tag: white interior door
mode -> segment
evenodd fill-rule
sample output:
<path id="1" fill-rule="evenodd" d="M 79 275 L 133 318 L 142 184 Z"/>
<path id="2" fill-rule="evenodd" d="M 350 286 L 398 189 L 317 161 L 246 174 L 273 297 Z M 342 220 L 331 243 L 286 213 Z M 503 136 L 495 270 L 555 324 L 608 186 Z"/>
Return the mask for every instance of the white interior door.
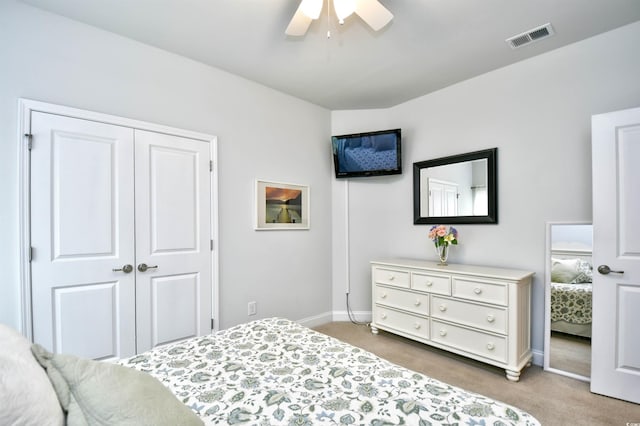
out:
<path id="1" fill-rule="evenodd" d="M 456 216 L 458 213 L 458 184 L 447 182 L 430 178 L 428 179 L 429 209 L 428 216 L 435 217 Z"/>
<path id="2" fill-rule="evenodd" d="M 444 216 L 454 216 L 458 215 L 458 189 L 457 185 L 450 184 L 445 186 L 443 195 L 445 200 L 444 204 L 446 207 Z"/>
<path id="3" fill-rule="evenodd" d="M 45 113 L 33 112 L 31 119 L 32 148 L 31 155 L 31 242 L 33 256 L 31 264 L 32 284 L 32 320 L 34 341 L 55 352 L 64 352 L 97 359 L 119 358 L 135 354 L 135 273 L 113 270 L 134 262 L 134 219 L 131 213 L 134 207 L 133 164 L 133 129 Z"/>
<path id="4" fill-rule="evenodd" d="M 210 144 L 203 141 L 137 130 L 135 134 L 136 160 L 136 222 L 137 314 L 137 349 L 141 352 L 163 344 L 211 332 L 211 258 L 210 189 Z"/>
<path id="5" fill-rule="evenodd" d="M 592 366 L 591 379 L 591 391 L 640 404 L 640 166 L 640 108 L 593 116 L 592 120 L 593 186 L 593 223 L 594 227 L 593 264 L 600 272 L 594 271 L 593 290 Z M 602 270 L 605 266 L 612 271 Z"/>

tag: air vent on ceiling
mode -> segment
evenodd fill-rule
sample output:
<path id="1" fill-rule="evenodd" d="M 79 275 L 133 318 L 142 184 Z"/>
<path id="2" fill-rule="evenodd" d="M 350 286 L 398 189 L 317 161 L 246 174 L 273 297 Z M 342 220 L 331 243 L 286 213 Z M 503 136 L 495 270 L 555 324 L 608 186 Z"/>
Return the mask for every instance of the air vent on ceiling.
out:
<path id="1" fill-rule="evenodd" d="M 511 47 L 513 49 L 519 48 L 526 45 L 531 43 L 548 37 L 554 34 L 553 28 L 550 23 L 548 23 L 530 30 L 520 34 L 516 35 L 505 40 Z"/>

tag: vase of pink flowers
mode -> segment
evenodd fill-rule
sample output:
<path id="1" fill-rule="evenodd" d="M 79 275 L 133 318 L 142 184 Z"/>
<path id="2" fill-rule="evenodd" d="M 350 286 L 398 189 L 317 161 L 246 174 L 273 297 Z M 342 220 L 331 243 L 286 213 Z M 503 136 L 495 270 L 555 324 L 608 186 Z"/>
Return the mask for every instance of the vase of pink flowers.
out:
<path id="1" fill-rule="evenodd" d="M 458 231 L 451 226 L 447 228 L 445 225 L 434 225 L 430 230 L 428 236 L 434 243 L 436 252 L 440 261 L 438 265 L 446 266 L 449 253 L 449 249 L 450 245 L 458 245 Z"/>

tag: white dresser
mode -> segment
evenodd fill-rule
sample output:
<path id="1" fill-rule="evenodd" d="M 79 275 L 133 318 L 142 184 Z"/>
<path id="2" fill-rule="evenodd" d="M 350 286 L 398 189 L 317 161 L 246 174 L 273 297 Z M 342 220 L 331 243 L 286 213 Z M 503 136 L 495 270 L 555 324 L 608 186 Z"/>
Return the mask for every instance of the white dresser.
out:
<path id="1" fill-rule="evenodd" d="M 407 259 L 390 259 L 371 262 L 372 272 L 373 317 L 371 327 L 374 334 L 380 329 L 503 368 L 509 380 L 518 381 L 522 369 L 531 363 L 532 356 L 530 340 L 530 301 L 532 272 L 498 268 L 455 264 L 440 266 L 435 262 Z"/>

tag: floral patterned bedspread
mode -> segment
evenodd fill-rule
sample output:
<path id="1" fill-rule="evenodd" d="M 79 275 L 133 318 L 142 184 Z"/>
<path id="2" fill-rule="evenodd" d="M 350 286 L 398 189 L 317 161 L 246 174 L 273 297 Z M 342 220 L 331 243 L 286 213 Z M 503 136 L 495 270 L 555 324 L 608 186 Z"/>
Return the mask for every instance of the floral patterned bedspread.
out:
<path id="1" fill-rule="evenodd" d="M 425 425 L 539 425 L 538 421 L 526 412 L 483 396 L 462 390 L 383 360 L 373 354 L 285 319 L 271 318 L 251 322 L 206 336 L 192 339 L 156 349 L 119 362 L 124 365 L 148 372 L 164 383 L 182 401 L 199 415 L 206 424 L 289 425 Z"/>
<path id="2" fill-rule="evenodd" d="M 592 321 L 592 283 L 575 284 L 557 283 L 551 283 L 551 321 L 564 321 L 575 324 L 590 324 Z"/>

